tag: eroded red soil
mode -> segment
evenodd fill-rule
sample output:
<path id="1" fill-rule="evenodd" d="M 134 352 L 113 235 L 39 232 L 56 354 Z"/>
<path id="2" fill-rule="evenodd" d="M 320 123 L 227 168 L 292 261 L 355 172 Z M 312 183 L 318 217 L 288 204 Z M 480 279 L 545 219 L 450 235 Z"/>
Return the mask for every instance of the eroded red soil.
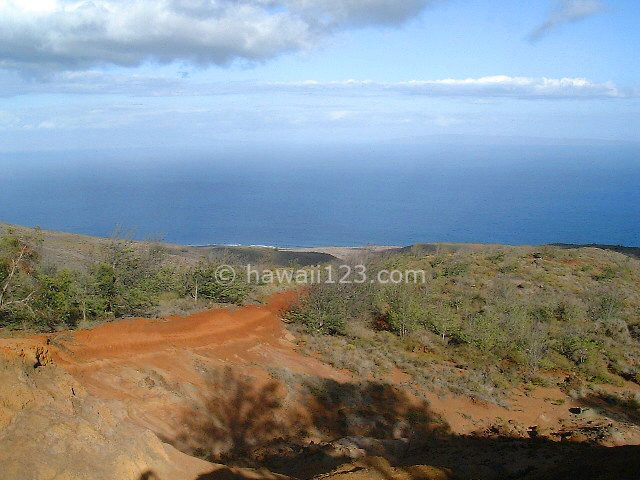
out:
<path id="1" fill-rule="evenodd" d="M 513 392 L 508 408 L 477 403 L 466 397 L 431 391 L 416 393 L 403 390 L 404 375 L 393 375 L 387 386 L 369 382 L 333 368 L 296 350 L 295 338 L 284 328 L 280 315 L 294 299 L 293 292 L 274 296 L 264 305 L 227 309 L 216 309 L 187 316 L 162 319 L 133 319 L 106 324 L 87 330 L 18 339 L 0 339 L 0 356 L 9 362 L 19 358 L 38 367 L 61 368 L 91 397 L 106 403 L 126 419 L 189 454 L 201 454 L 210 461 L 230 451 L 259 453 L 283 473 L 307 478 L 327 473 L 341 463 L 327 458 L 367 458 L 374 454 L 386 458 L 386 469 L 398 478 L 412 478 L 405 470 L 395 470 L 388 463 L 430 464 L 444 467 L 420 470 L 421 478 L 455 478 L 451 466 L 460 466 L 459 476 L 472 478 L 503 478 L 505 456 L 533 448 L 509 463 L 514 465 L 512 478 L 532 478 L 530 462 L 543 462 L 566 453 L 554 450 L 553 442 L 593 441 L 590 431 L 610 432 L 601 442 L 605 445 L 640 444 L 640 427 L 632 422 L 599 414 L 592 408 L 577 416 L 569 410 L 584 407 L 584 402 L 571 398 L 554 386 Z M 508 452 L 486 453 L 482 439 L 498 439 Z M 363 478 L 378 478 L 382 471 L 355 465 Z M 405 444 L 412 431 L 415 437 L 426 436 L 421 448 Z M 324 390 L 313 399 L 300 389 L 301 382 L 308 382 L 308 391 Z M 530 438 L 544 437 L 546 443 L 532 446 Z M 468 455 L 469 468 L 463 467 L 459 455 Z M 590 456 L 607 455 L 609 450 L 595 450 Z M 350 476 L 349 470 L 339 470 L 334 476 Z M 273 457 L 281 454 L 284 462 L 281 466 Z M 417 436 L 414 416 L 422 426 Z M 363 399 L 370 404 L 356 406 Z M 427 443 L 431 457 L 425 456 Z M 584 429 L 582 436 L 573 434 Z M 493 461 L 496 466 L 484 468 Z"/>

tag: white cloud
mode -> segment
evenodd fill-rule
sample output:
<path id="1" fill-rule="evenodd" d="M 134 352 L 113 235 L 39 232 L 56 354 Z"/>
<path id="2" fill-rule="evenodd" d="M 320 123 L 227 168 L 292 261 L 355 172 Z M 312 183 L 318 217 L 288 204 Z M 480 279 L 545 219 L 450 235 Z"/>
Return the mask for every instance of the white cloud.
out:
<path id="1" fill-rule="evenodd" d="M 84 69 L 94 65 L 113 64 L 124 66 L 136 66 L 146 61 L 165 62 L 183 61 L 206 65 L 213 64 L 224 65 L 235 60 L 262 61 L 287 52 L 312 47 L 321 39 L 340 29 L 371 25 L 399 25 L 420 13 L 432 0 L 129 0 L 0 0 L 0 68 L 59 70 Z"/>
<path id="2" fill-rule="evenodd" d="M 329 119 L 332 121 L 341 121 L 347 119 L 352 116 L 354 112 L 347 110 L 336 110 L 338 111 L 333 111 L 329 112 Z"/>
<path id="3" fill-rule="evenodd" d="M 558 0 L 556 7 L 550 14 L 546 20 L 529 35 L 530 41 L 537 41 L 552 30 L 566 23 L 578 21 L 599 13 L 604 10 L 604 5 L 601 0 Z"/>
<path id="4" fill-rule="evenodd" d="M 108 95 L 113 94 L 137 97 L 180 97 L 235 95 L 284 94 L 302 94 L 311 92 L 326 96 L 392 96 L 411 95 L 435 97 L 465 97 L 471 101 L 484 103 L 500 98 L 539 99 L 554 99 L 637 98 L 640 94 L 638 89 L 621 89 L 611 82 L 596 82 L 583 78 L 520 77 L 501 75 L 462 79 L 414 80 L 395 82 L 376 82 L 369 80 L 346 80 L 322 82 L 313 80 L 277 83 L 240 81 L 232 82 L 200 83 L 190 78 L 101 73 L 96 71 L 62 72 L 49 76 L 46 81 L 34 81 L 26 82 L 16 74 L 0 75 L 0 96 L 8 97 L 36 93 L 50 93 Z M 339 109 L 334 112 L 336 117 L 345 116 L 350 113 Z"/>
<path id="5" fill-rule="evenodd" d="M 297 90 L 317 90 L 371 93 L 397 93 L 414 95 L 488 98 L 495 97 L 530 98 L 610 98 L 625 97 L 630 95 L 620 91 L 612 82 L 599 83 L 583 78 L 548 78 L 516 77 L 497 75 L 477 78 L 429 80 L 416 80 L 388 83 L 349 80 L 323 83 L 314 81 L 291 83 L 271 84 L 275 88 Z"/>

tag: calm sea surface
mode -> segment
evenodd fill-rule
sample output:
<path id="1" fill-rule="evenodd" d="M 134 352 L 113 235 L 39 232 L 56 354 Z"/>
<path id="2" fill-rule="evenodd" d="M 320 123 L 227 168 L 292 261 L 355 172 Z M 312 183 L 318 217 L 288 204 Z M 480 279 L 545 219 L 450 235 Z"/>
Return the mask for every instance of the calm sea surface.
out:
<path id="1" fill-rule="evenodd" d="M 0 222 L 109 237 L 116 225 L 135 231 L 137 238 L 155 237 L 182 244 L 252 244 L 286 246 L 353 245 L 376 244 L 403 245 L 421 242 L 472 242 L 518 244 L 538 244 L 556 242 L 640 245 L 640 149 L 636 147 L 602 146 L 457 146 L 239 149 L 224 153 L 164 152 L 25 154 L 0 155 Z"/>

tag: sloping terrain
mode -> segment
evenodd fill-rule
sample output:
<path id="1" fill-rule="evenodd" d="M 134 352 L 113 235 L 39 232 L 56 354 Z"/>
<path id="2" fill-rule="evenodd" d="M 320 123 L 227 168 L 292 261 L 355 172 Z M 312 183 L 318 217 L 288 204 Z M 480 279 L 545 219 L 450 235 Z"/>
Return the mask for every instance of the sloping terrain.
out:
<path id="1" fill-rule="evenodd" d="M 618 446 L 640 444 L 638 420 L 595 399 L 589 406 L 553 387 L 513 392 L 509 408 L 481 404 L 461 396 L 412 388 L 399 372 L 383 382 L 340 371 L 298 351 L 296 340 L 284 327 L 279 315 L 292 299 L 291 293 L 274 296 L 266 305 L 209 311 L 190 316 L 155 320 L 135 319 L 106 324 L 92 329 L 0 341 L 1 370 L 0 417 L 0 462 L 3 479 L 163 479 L 276 478 L 279 474 L 298 478 L 383 479 L 514 478 L 637 478 L 640 466 L 638 446 Z"/>
<path id="2" fill-rule="evenodd" d="M 177 245 L 151 240 L 131 243 L 140 251 L 152 245 L 161 245 L 164 254 L 168 256 L 171 262 L 178 265 L 196 263 L 203 258 L 212 257 L 225 260 L 231 259 L 244 264 L 265 264 L 281 266 L 288 266 L 292 264 L 305 266 L 323 263 L 335 260 L 335 256 L 327 252 L 321 252 L 316 249 L 284 250 L 266 247 L 232 246 L 187 246 Z M 43 237 L 42 256 L 45 263 L 60 268 L 80 269 L 85 268 L 102 255 L 102 252 L 112 239 L 52 231 L 38 230 Z M 0 235 L 11 228 L 20 234 L 33 234 L 37 229 L 19 226 L 0 224 Z M 126 238 L 132 235 L 128 233 L 115 231 L 114 238 Z"/>
<path id="3" fill-rule="evenodd" d="M 258 363 L 262 365 L 285 363 L 300 371 L 324 370 L 320 363 L 297 355 L 282 336 L 277 313 L 288 300 L 287 296 L 275 297 L 267 306 L 206 312 L 189 317 L 163 320 L 130 320 L 106 325 L 90 330 L 0 341 L 0 356 L 2 392 L 0 396 L 0 462 L 3 480 L 16 479 L 82 478 L 93 479 L 136 479 L 141 478 L 188 479 L 217 470 L 214 464 L 185 455 L 157 437 L 177 440 L 183 418 L 207 391 L 212 373 L 225 364 L 238 365 L 234 376 Z M 270 473 L 225 469 L 225 475 L 232 473 L 250 478 L 276 478 Z"/>
<path id="4" fill-rule="evenodd" d="M 138 478 L 140 473 L 152 468 L 165 478 L 188 479 L 212 470 L 211 464 L 188 456 L 161 442 L 152 432 L 129 421 L 125 410 L 91 395 L 71 376 L 56 367 L 44 367 L 36 369 L 19 361 L 3 362 L 0 371 L 1 392 L 0 399 L 0 477 L 4 479 L 79 479 Z"/>

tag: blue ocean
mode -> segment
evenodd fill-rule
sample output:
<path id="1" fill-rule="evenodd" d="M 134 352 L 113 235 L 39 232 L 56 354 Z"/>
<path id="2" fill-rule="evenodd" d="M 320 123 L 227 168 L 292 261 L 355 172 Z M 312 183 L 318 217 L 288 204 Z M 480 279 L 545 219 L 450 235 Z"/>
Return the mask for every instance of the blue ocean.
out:
<path id="1" fill-rule="evenodd" d="M 195 245 L 222 244 L 305 246 L 405 245 L 424 242 L 462 242 L 515 244 L 574 243 L 601 243 L 640 246 L 640 148 L 636 146 L 602 145 L 400 145 L 366 146 L 340 147 L 221 147 L 219 151 L 131 151 L 20 153 L 0 155 L 0 222 L 108 237 L 117 226 L 133 232 L 136 239 L 160 238 L 173 243 Z"/>

